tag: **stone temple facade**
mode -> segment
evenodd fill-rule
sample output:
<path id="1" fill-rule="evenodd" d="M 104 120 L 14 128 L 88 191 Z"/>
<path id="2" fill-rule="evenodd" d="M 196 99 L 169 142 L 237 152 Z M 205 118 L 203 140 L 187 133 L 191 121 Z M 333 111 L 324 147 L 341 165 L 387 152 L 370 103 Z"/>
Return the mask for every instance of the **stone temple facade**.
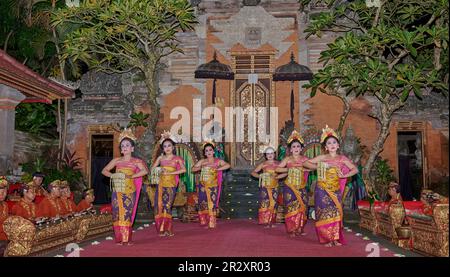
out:
<path id="1" fill-rule="evenodd" d="M 262 0 L 258 1 L 226 0 L 220 1 L 200 0 L 191 2 L 195 7 L 199 22 L 194 31 L 178 34 L 184 54 L 172 54 L 163 61 L 163 69 L 159 75 L 161 113 L 157 130 L 168 130 L 179 118 L 172 119 L 170 114 L 174 107 L 183 106 L 193 113 L 193 100 L 200 100 L 203 108 L 211 105 L 213 80 L 195 79 L 194 72 L 199 65 L 212 60 L 215 52 L 219 61 L 230 66 L 236 75 L 234 80 L 217 80 L 216 106 L 225 112 L 225 107 L 278 107 L 278 129 L 290 118 L 290 82 L 272 82 L 272 75 L 276 67 L 288 63 L 292 52 L 297 62 L 307 66 L 315 73 L 322 66 L 318 61 L 320 54 L 335 37 L 331 34 L 306 39 L 304 32 L 311 16 L 325 8 L 320 2 L 311 6 L 306 14 L 299 12 L 298 0 Z M 135 74 L 115 75 L 90 72 L 82 78 L 81 97 L 71 101 L 69 113 L 68 145 L 83 159 L 82 170 L 92 183 L 94 168 L 93 157 L 97 155 L 94 148 L 109 149 L 108 156 L 119 156 L 117 133 L 112 124 L 126 125 L 134 106 L 142 106 L 146 97 L 146 88 Z M 399 145 L 406 143 L 409 147 L 406 154 L 420 164 L 422 180 L 425 185 L 441 181 L 448 176 L 448 103 L 441 98 L 429 95 L 422 101 L 410 99 L 406 108 L 397 114 L 381 156 L 388 160 L 395 173 L 399 178 Z M 336 129 L 343 109 L 339 99 L 319 93 L 312 98 L 307 90 L 301 88 L 304 82 L 294 82 L 295 99 L 294 124 L 301 133 L 310 128 L 322 129 L 326 124 Z M 350 125 L 363 146 L 370 149 L 375 140 L 380 127 L 377 121 L 370 116 L 373 106 L 371 99 L 360 98 L 351 102 L 352 110 L 344 127 L 344 132 Z M 225 143 L 225 151 L 232 165 L 244 168 L 250 168 L 262 160 L 259 150 L 263 142 L 257 143 Z M 249 74 L 257 74 L 257 82 L 250 82 Z M 190 117 L 191 123 L 197 119 Z M 144 105 L 143 111 L 148 112 Z"/>

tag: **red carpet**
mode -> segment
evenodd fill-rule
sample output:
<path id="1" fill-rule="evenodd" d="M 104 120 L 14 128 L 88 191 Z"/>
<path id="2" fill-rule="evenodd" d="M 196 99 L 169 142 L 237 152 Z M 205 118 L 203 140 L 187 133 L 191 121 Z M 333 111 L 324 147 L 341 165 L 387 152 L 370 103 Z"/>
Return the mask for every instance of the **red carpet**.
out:
<path id="1" fill-rule="evenodd" d="M 174 222 L 174 237 L 158 237 L 154 225 L 133 232 L 133 239 L 134 245 L 128 246 L 116 245 L 113 240 L 97 239 L 100 244 L 84 246 L 84 250 L 79 252 L 81 257 L 111 257 L 115 256 L 150 257 L 248 257 L 300 257 L 304 256 L 315 257 L 364 257 L 372 253 L 377 256 L 373 249 L 378 247 L 369 240 L 363 240 L 363 236 L 356 236 L 357 230 L 343 232 L 348 244 L 343 246 L 327 248 L 319 244 L 314 229 L 313 222 L 309 222 L 306 229 L 307 235 L 301 237 L 291 238 L 287 236 L 283 225 L 279 224 L 274 228 L 266 229 L 256 224 L 255 220 L 234 220 L 218 221 L 217 229 L 213 230 L 204 229 L 196 223 L 182 223 L 178 221 Z M 379 244 L 379 256 L 384 257 L 391 257 L 395 254 Z"/>

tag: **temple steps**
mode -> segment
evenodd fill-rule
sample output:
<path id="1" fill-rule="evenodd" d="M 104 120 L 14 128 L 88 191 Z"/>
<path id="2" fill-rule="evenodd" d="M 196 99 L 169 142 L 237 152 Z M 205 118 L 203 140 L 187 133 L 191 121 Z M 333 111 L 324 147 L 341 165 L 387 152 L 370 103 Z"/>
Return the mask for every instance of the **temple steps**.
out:
<path id="1" fill-rule="evenodd" d="M 259 181 L 251 176 L 249 170 L 233 170 L 228 172 L 224 184 L 220 201 L 221 214 L 221 218 L 256 218 L 259 205 L 259 189 L 258 185 Z"/>

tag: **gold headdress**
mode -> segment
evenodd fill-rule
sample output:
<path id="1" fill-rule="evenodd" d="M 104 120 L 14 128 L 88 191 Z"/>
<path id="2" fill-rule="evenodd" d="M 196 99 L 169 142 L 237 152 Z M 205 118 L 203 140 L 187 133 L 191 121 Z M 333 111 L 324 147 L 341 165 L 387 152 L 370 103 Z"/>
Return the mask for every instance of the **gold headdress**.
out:
<path id="1" fill-rule="evenodd" d="M 61 181 L 59 180 L 55 180 L 51 182 L 48 186 L 49 189 L 56 188 L 56 187 L 60 187 L 61 185 Z"/>
<path id="2" fill-rule="evenodd" d="M 162 144 L 164 140 L 169 139 L 173 141 L 175 143 L 177 143 L 177 141 L 174 135 L 173 135 L 168 131 L 163 131 L 163 134 L 162 132 L 161 137 L 159 143 Z"/>
<path id="3" fill-rule="evenodd" d="M 34 182 L 30 182 L 26 184 L 22 184 L 21 189 L 23 190 L 27 190 L 27 191 L 31 189 L 35 189 L 36 188 L 36 184 L 35 186 Z"/>
<path id="4" fill-rule="evenodd" d="M 290 144 L 293 140 L 297 140 L 302 144 L 304 144 L 304 141 L 302 137 L 299 132 L 298 132 L 295 130 L 293 130 L 291 134 L 287 140 L 287 143 Z"/>
<path id="5" fill-rule="evenodd" d="M 62 180 L 60 183 L 60 187 L 62 188 L 69 187 L 69 185 L 67 181 L 66 180 Z"/>
<path id="6" fill-rule="evenodd" d="M 118 140 L 119 144 L 123 139 L 127 138 L 133 141 L 136 141 L 137 139 L 133 133 L 131 129 L 125 128 L 120 134 Z"/>
<path id="7" fill-rule="evenodd" d="M 207 144 L 211 144 L 215 149 L 216 145 L 213 139 L 212 138 L 206 137 L 203 142 L 202 145 L 202 150 Z"/>
<path id="8" fill-rule="evenodd" d="M 333 136 L 334 137 L 337 139 L 339 139 L 339 137 L 336 132 L 332 129 L 328 127 L 328 125 L 326 125 L 326 126 L 323 130 L 322 128 L 322 134 L 320 139 L 320 143 L 323 143 L 327 137 Z"/>
<path id="9" fill-rule="evenodd" d="M 94 189 L 90 188 L 92 189 L 87 189 L 83 191 L 83 193 L 82 197 L 84 198 L 88 195 L 92 195 L 92 196 L 96 195 L 94 193 Z"/>
<path id="10" fill-rule="evenodd" d="M 0 176 L 0 188 L 7 188 L 8 186 L 8 181 L 6 177 L 7 176 Z"/>

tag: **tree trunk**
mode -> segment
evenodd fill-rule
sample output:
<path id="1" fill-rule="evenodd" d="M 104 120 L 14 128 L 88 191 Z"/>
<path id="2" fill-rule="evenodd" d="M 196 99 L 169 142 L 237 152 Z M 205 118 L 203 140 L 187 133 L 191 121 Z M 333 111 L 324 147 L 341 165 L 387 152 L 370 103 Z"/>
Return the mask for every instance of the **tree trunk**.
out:
<path id="1" fill-rule="evenodd" d="M 149 126 L 144 132 L 138 143 L 137 148 L 138 155 L 143 159 L 151 163 L 151 159 L 153 151 L 153 147 L 155 142 L 156 130 L 159 118 L 160 112 L 160 107 L 158 101 L 158 91 L 156 65 L 148 65 L 144 73 L 145 75 L 145 82 L 148 92 L 148 101 L 151 110 L 150 113 Z"/>
<path id="2" fill-rule="evenodd" d="M 392 113 L 386 112 L 386 108 L 382 107 L 382 112 L 380 117 L 381 129 L 377 139 L 373 145 L 369 156 L 367 160 L 363 169 L 363 174 L 367 191 L 373 191 L 374 189 L 373 183 L 374 177 L 372 174 L 376 159 L 383 150 L 384 144 L 389 134 L 389 129 L 392 118 Z M 375 192 L 379 194 L 379 192 Z"/>
<path id="3" fill-rule="evenodd" d="M 8 34 L 5 40 L 3 51 L 6 52 L 7 52 L 8 43 L 10 38 L 13 33 L 13 30 L 11 30 Z"/>
<path id="4" fill-rule="evenodd" d="M 65 155 L 65 151 L 67 132 L 67 122 L 68 104 L 69 98 L 65 98 L 64 101 L 64 128 L 62 134 L 62 143 L 61 141 L 62 148 L 61 152 L 62 158 L 64 161 Z"/>
<path id="5" fill-rule="evenodd" d="M 63 156 L 62 155 L 61 151 L 62 145 L 62 131 L 61 112 L 61 101 L 59 98 L 57 101 L 58 105 L 57 108 L 57 121 L 58 139 L 58 148 L 57 165 L 57 169 L 60 170 L 61 161 Z"/>
<path id="6" fill-rule="evenodd" d="M 344 105 L 344 110 L 340 118 L 340 120 L 339 125 L 337 129 L 337 133 L 341 135 L 342 138 L 342 132 L 346 119 L 348 116 L 351 110 L 350 103 L 344 98 L 339 97 L 342 101 Z"/>

